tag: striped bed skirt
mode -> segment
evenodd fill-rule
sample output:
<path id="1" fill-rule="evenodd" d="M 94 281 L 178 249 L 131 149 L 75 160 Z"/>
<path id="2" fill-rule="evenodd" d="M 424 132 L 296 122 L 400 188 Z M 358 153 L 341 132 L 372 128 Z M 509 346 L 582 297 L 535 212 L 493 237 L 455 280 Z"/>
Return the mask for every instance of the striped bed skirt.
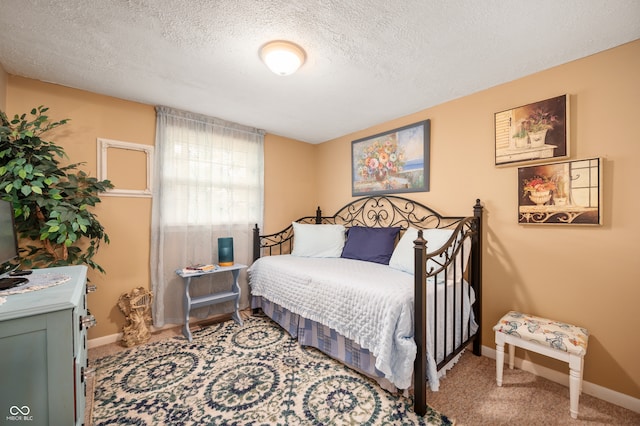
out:
<path id="1" fill-rule="evenodd" d="M 341 362 L 349 367 L 374 379 L 385 389 L 394 392 L 398 389 L 382 375 L 384 374 L 375 367 L 375 357 L 371 352 L 327 326 L 300 316 L 279 305 L 259 296 L 252 296 L 251 309 L 262 309 L 264 314 L 280 325 L 284 329 L 303 346 L 308 346 L 316 348 L 331 357 Z"/>

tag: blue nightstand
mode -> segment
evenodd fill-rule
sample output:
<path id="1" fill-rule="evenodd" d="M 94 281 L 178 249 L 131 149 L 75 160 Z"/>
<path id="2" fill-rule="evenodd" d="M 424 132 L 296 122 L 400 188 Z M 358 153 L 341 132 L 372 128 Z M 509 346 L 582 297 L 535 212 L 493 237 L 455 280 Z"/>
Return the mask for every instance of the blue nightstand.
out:
<path id="1" fill-rule="evenodd" d="M 192 340 L 192 335 L 189 329 L 189 319 L 191 309 L 217 304 L 229 301 L 235 301 L 235 310 L 231 316 L 238 324 L 242 325 L 243 323 L 239 313 L 240 289 L 238 282 L 239 273 L 241 269 L 247 268 L 247 266 L 242 264 L 234 264 L 233 266 L 221 267 L 211 271 L 191 273 L 183 273 L 182 269 L 176 270 L 176 274 L 183 278 L 185 287 L 183 299 L 185 322 L 183 329 L 183 333 L 190 343 Z M 213 274 L 223 273 L 226 272 L 231 272 L 233 279 L 233 283 L 230 291 L 221 292 L 195 297 L 191 297 L 189 291 L 192 278 L 200 277 Z"/>

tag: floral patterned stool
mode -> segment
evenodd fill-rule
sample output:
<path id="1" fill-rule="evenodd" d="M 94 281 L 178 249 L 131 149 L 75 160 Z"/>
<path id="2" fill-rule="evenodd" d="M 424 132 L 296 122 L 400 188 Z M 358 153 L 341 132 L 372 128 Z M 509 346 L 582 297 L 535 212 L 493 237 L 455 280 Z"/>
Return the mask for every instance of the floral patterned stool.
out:
<path id="1" fill-rule="evenodd" d="M 589 333 L 586 329 L 572 325 L 510 310 L 494 327 L 496 347 L 496 378 L 498 387 L 502 385 L 504 358 L 504 345 L 509 343 L 509 368 L 513 369 L 516 346 L 548 356 L 569 363 L 570 413 L 572 418 L 577 418 L 578 412 L 579 396 L 582 390 L 582 384 L 584 357 L 586 353 Z"/>

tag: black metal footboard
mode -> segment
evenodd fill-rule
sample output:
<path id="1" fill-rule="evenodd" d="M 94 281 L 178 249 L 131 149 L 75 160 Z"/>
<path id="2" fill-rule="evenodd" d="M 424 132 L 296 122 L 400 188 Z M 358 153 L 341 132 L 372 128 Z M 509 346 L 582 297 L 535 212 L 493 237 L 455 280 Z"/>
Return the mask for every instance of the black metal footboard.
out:
<path id="1" fill-rule="evenodd" d="M 481 356 L 481 315 L 482 311 L 481 294 L 481 239 L 482 207 L 479 198 L 474 206 L 474 216 L 465 218 L 456 224 L 456 228 L 448 242 L 437 251 L 427 252 L 428 241 L 424 239 L 422 230 L 418 232 L 418 237 L 414 242 L 415 255 L 414 316 L 414 338 L 418 349 L 414 363 L 414 411 L 423 416 L 427 409 L 426 397 L 427 387 L 427 336 L 428 318 L 439 318 L 438 307 L 438 292 L 436 287 L 440 281 L 453 288 L 453 311 L 449 321 L 449 313 L 445 311 L 442 317 L 445 325 L 440 329 L 436 323 L 432 329 L 433 345 L 430 349 L 432 354 L 444 353 L 443 359 L 436 359 L 438 371 L 457 356 L 473 341 L 473 354 Z M 470 307 L 478 327 L 475 333 L 471 332 L 473 318 L 465 319 L 463 306 L 464 295 L 460 294 L 458 306 L 457 291 L 466 291 L 469 298 L 473 292 L 476 301 Z M 432 285 L 433 304 L 436 310 L 432 315 L 428 312 L 427 305 L 428 285 Z M 449 310 L 448 293 L 445 287 L 443 305 Z M 449 351 L 448 330 L 452 331 L 452 349 Z M 442 347 L 439 346 L 438 331 L 443 330 Z M 465 241 L 470 242 L 469 247 L 470 253 L 465 253 Z M 470 263 L 464 269 L 463 264 L 467 256 Z M 460 340 L 455 340 L 459 332 Z"/>

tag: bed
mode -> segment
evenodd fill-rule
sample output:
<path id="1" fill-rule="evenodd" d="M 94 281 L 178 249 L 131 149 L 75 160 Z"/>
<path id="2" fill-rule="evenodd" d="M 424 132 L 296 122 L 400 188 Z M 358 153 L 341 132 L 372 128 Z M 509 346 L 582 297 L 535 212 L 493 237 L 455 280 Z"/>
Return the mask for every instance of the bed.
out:
<path id="1" fill-rule="evenodd" d="M 438 390 L 440 376 L 455 363 L 463 350 L 472 343 L 473 354 L 480 355 L 481 335 L 481 244 L 482 206 L 477 199 L 471 216 L 447 217 L 420 203 L 403 197 L 382 195 L 359 198 L 349 203 L 330 216 L 324 216 L 318 207 L 315 216 L 302 217 L 283 230 L 272 234 L 262 235 L 257 225 L 254 230 L 253 252 L 254 262 L 248 270 L 252 308 L 263 312 L 285 329 L 303 345 L 313 346 L 353 368 L 373 378 L 389 390 L 414 390 L 414 410 L 421 415 L 426 413 L 426 389 Z"/>

